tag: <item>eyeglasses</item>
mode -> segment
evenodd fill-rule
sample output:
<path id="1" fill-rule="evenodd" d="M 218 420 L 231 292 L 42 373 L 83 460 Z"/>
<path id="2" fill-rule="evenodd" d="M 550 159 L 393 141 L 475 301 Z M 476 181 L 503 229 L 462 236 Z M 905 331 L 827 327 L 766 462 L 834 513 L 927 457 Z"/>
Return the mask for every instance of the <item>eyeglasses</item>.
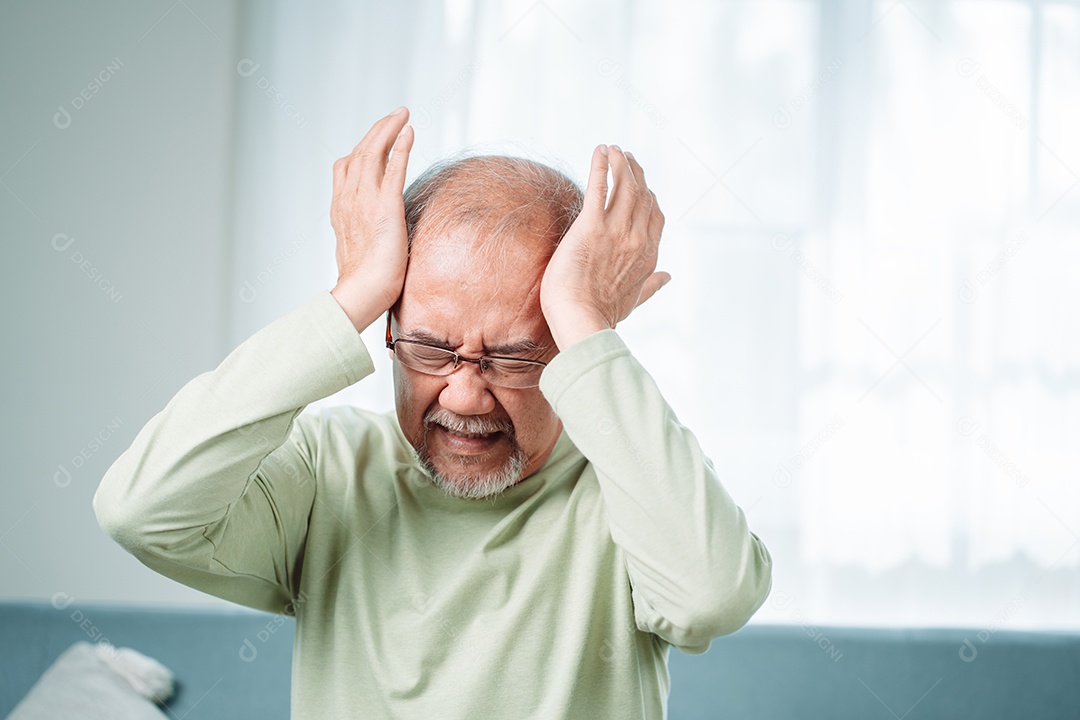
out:
<path id="1" fill-rule="evenodd" d="M 466 358 L 451 350 L 412 340 L 401 339 L 393 340 L 391 332 L 391 314 L 387 313 L 386 345 L 403 365 L 416 371 L 435 376 L 446 376 L 456 371 L 463 362 L 477 364 L 484 377 L 491 385 L 512 389 L 534 388 L 538 386 L 546 362 L 507 357 L 484 356 L 474 359 Z"/>

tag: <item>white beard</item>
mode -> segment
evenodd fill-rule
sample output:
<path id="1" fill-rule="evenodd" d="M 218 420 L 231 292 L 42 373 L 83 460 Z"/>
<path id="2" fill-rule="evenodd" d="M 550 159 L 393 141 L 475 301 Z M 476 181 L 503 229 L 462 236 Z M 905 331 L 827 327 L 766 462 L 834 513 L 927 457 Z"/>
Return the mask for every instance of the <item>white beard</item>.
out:
<path id="1" fill-rule="evenodd" d="M 479 418 L 460 418 L 440 409 L 428 414 L 424 421 L 425 432 L 419 447 L 414 448 L 416 459 L 434 483 L 450 496 L 465 499 L 492 499 L 520 481 L 529 461 L 528 457 L 516 442 L 512 425 L 509 421 L 493 423 Z M 511 444 L 512 452 L 501 468 L 485 473 L 465 473 L 456 477 L 446 477 L 435 468 L 427 448 L 427 436 L 434 423 L 454 431 L 469 433 L 503 432 Z"/>

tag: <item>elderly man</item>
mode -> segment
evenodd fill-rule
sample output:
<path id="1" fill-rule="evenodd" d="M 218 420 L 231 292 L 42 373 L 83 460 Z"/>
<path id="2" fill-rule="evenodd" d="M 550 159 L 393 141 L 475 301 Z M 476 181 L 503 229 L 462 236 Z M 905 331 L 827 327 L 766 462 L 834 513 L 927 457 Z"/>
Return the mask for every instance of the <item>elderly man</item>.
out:
<path id="1" fill-rule="evenodd" d="M 697 654 L 714 638 L 739 629 L 762 604 L 771 586 L 771 557 L 721 484 L 712 465 L 616 333 L 615 326 L 669 278 L 655 269 L 663 218 L 635 157 L 615 146 L 595 148 L 586 193 L 551 168 L 521 159 L 486 156 L 434 167 L 403 191 L 413 133 L 403 107 L 375 124 L 351 154 L 335 163 L 331 219 L 337 238 L 338 283 L 240 344 L 216 369 L 193 379 L 147 424 L 105 475 L 93 502 L 105 531 L 148 566 L 188 586 L 238 603 L 296 617 L 291 710 L 293 718 L 663 718 L 666 713 L 669 646 Z M 396 413 L 338 407 L 301 415 L 305 406 L 365 378 L 374 368 L 358 333 L 384 316 L 394 371 Z"/>

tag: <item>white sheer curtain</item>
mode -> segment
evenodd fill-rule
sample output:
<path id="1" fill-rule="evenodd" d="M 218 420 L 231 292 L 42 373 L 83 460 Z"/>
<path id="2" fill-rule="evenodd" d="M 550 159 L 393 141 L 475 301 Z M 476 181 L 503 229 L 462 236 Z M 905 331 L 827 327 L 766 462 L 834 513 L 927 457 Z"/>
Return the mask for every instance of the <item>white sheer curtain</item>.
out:
<path id="1" fill-rule="evenodd" d="M 615 141 L 640 157 L 668 218 L 660 264 L 676 278 L 620 330 L 654 375 L 683 422 L 694 430 L 775 559 L 774 593 L 756 620 L 810 624 L 971 625 L 981 627 L 1080 627 L 1080 346 L 1077 232 L 1080 215 L 1080 5 L 1074 2 L 856 2 L 792 0 L 765 2 L 404 2 L 384 7 L 333 0 L 315 3 L 258 2 L 246 6 L 238 80 L 233 339 L 235 343 L 333 283 L 336 274 L 328 210 L 332 161 L 350 150 L 373 120 L 402 103 L 411 107 L 417 138 L 410 175 L 445 153 L 475 145 L 557 161 L 582 181 L 591 147 Z M 325 402 L 392 407 L 388 364 L 377 328 L 364 336 L 380 368 L 377 375 Z"/>

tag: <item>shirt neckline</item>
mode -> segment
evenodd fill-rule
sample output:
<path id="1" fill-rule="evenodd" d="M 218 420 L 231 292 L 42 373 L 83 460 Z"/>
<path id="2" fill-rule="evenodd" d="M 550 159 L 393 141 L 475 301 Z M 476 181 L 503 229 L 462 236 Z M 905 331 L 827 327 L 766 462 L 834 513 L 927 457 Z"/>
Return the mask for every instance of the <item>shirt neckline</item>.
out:
<path id="1" fill-rule="evenodd" d="M 567 476 L 557 468 L 576 449 L 563 428 L 547 459 L 539 469 L 493 498 L 483 499 L 468 499 L 453 497 L 431 482 L 430 478 L 416 459 L 415 451 L 401 429 L 395 408 L 387 412 L 399 445 L 399 463 L 405 466 L 405 472 L 401 474 L 413 495 L 424 504 L 436 506 L 463 512 L 478 510 L 506 509 L 514 507 Z"/>

